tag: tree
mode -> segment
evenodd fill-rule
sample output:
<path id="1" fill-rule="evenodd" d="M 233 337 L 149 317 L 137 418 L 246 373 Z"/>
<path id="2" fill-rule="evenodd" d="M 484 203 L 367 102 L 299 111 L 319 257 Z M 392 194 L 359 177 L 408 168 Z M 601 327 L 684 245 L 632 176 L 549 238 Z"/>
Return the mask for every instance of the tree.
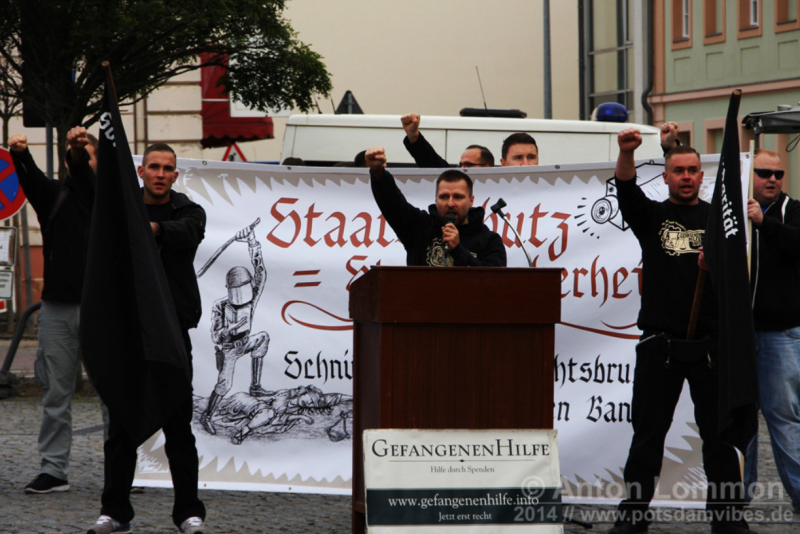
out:
<path id="1" fill-rule="evenodd" d="M 313 106 L 315 95 L 328 96 L 331 88 L 330 77 L 320 56 L 299 40 L 283 16 L 285 0 L 0 0 L 0 58 L 7 63 L 0 75 L 0 98 L 24 96 L 25 105 L 57 128 L 59 151 L 63 150 L 66 132 L 75 125 L 91 125 L 99 119 L 103 81 L 102 61 L 110 61 L 119 102 L 124 105 L 138 102 L 175 75 L 210 65 L 217 65 L 227 69 L 222 81 L 231 95 L 251 107 L 264 111 L 268 108 L 294 107 L 306 111 Z"/>
<path id="2" fill-rule="evenodd" d="M 22 110 L 22 99 L 11 93 L 5 93 L 0 90 L 0 121 L 2 121 L 2 134 L 0 134 L 0 142 L 2 147 L 8 146 L 9 132 L 9 121 Z M 0 69 L 5 67 L 4 62 L 0 58 Z M 0 84 L 2 84 L 1 79 Z"/>

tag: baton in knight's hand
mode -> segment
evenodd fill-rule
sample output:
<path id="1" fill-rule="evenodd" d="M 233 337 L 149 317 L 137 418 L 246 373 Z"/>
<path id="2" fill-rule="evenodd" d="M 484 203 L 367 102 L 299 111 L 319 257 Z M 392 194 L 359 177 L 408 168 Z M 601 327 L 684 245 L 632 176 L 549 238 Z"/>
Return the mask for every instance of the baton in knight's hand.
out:
<path id="1" fill-rule="evenodd" d="M 210 267 L 222 253 L 225 249 L 235 241 L 236 235 L 227 241 L 220 247 L 217 250 L 209 259 L 200 269 L 197 273 L 198 278 L 202 276 Z M 258 218 L 248 227 L 251 232 L 260 222 L 260 218 Z"/>

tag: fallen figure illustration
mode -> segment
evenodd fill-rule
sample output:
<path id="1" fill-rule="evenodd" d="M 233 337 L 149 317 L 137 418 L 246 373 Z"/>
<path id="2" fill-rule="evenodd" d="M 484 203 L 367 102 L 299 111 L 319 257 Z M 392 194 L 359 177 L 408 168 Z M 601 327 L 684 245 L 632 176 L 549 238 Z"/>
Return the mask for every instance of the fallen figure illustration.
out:
<path id="1" fill-rule="evenodd" d="M 324 416 L 326 420 L 330 420 L 335 408 L 346 403 L 351 409 L 341 411 L 333 420 L 345 422 L 348 417 L 352 418 L 352 396 L 339 393 L 325 393 L 313 385 L 308 385 L 290 389 L 284 389 L 253 396 L 246 392 L 238 392 L 223 401 L 214 417 L 214 424 L 221 428 L 232 428 L 231 443 L 240 445 L 249 436 L 261 436 L 271 434 L 284 434 L 301 422 L 307 425 L 314 425 L 316 416 Z M 330 431 L 327 427 L 321 430 L 332 441 L 338 441 L 350 436 L 344 423 L 345 435 Z M 196 402 L 195 409 L 201 408 Z"/>

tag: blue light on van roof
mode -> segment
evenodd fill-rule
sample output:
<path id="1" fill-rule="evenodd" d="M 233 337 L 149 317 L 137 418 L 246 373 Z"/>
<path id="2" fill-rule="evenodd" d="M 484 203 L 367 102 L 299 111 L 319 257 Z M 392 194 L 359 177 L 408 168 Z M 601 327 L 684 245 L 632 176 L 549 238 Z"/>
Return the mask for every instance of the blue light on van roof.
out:
<path id="1" fill-rule="evenodd" d="M 594 120 L 604 122 L 619 122 L 623 123 L 628 121 L 628 114 L 627 109 L 623 104 L 612 102 L 608 102 L 599 105 L 595 110 L 593 114 Z"/>

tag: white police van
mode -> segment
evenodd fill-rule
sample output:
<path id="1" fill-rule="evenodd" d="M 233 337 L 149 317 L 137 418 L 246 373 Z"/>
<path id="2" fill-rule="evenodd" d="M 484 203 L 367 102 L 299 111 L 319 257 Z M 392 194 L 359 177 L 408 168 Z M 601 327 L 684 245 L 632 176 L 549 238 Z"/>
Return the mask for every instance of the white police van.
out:
<path id="1" fill-rule="evenodd" d="M 637 159 L 662 157 L 659 128 L 651 126 L 614 122 L 512 118 L 434 116 L 422 115 L 420 130 L 439 155 L 454 165 L 458 164 L 462 153 L 467 146 L 474 144 L 485 146 L 495 155 L 496 166 L 500 164 L 502 142 L 508 135 L 523 131 L 534 137 L 539 148 L 539 163 L 543 165 L 615 161 L 618 153 L 617 132 L 633 126 L 641 131 L 644 143 L 636 152 Z M 390 165 L 413 165 L 414 161 L 403 146 L 404 133 L 399 115 L 310 114 L 289 116 L 285 132 L 281 160 L 291 156 L 302 158 L 307 165 L 327 166 L 344 161 L 352 162 L 358 152 L 374 146 L 384 146 Z"/>

